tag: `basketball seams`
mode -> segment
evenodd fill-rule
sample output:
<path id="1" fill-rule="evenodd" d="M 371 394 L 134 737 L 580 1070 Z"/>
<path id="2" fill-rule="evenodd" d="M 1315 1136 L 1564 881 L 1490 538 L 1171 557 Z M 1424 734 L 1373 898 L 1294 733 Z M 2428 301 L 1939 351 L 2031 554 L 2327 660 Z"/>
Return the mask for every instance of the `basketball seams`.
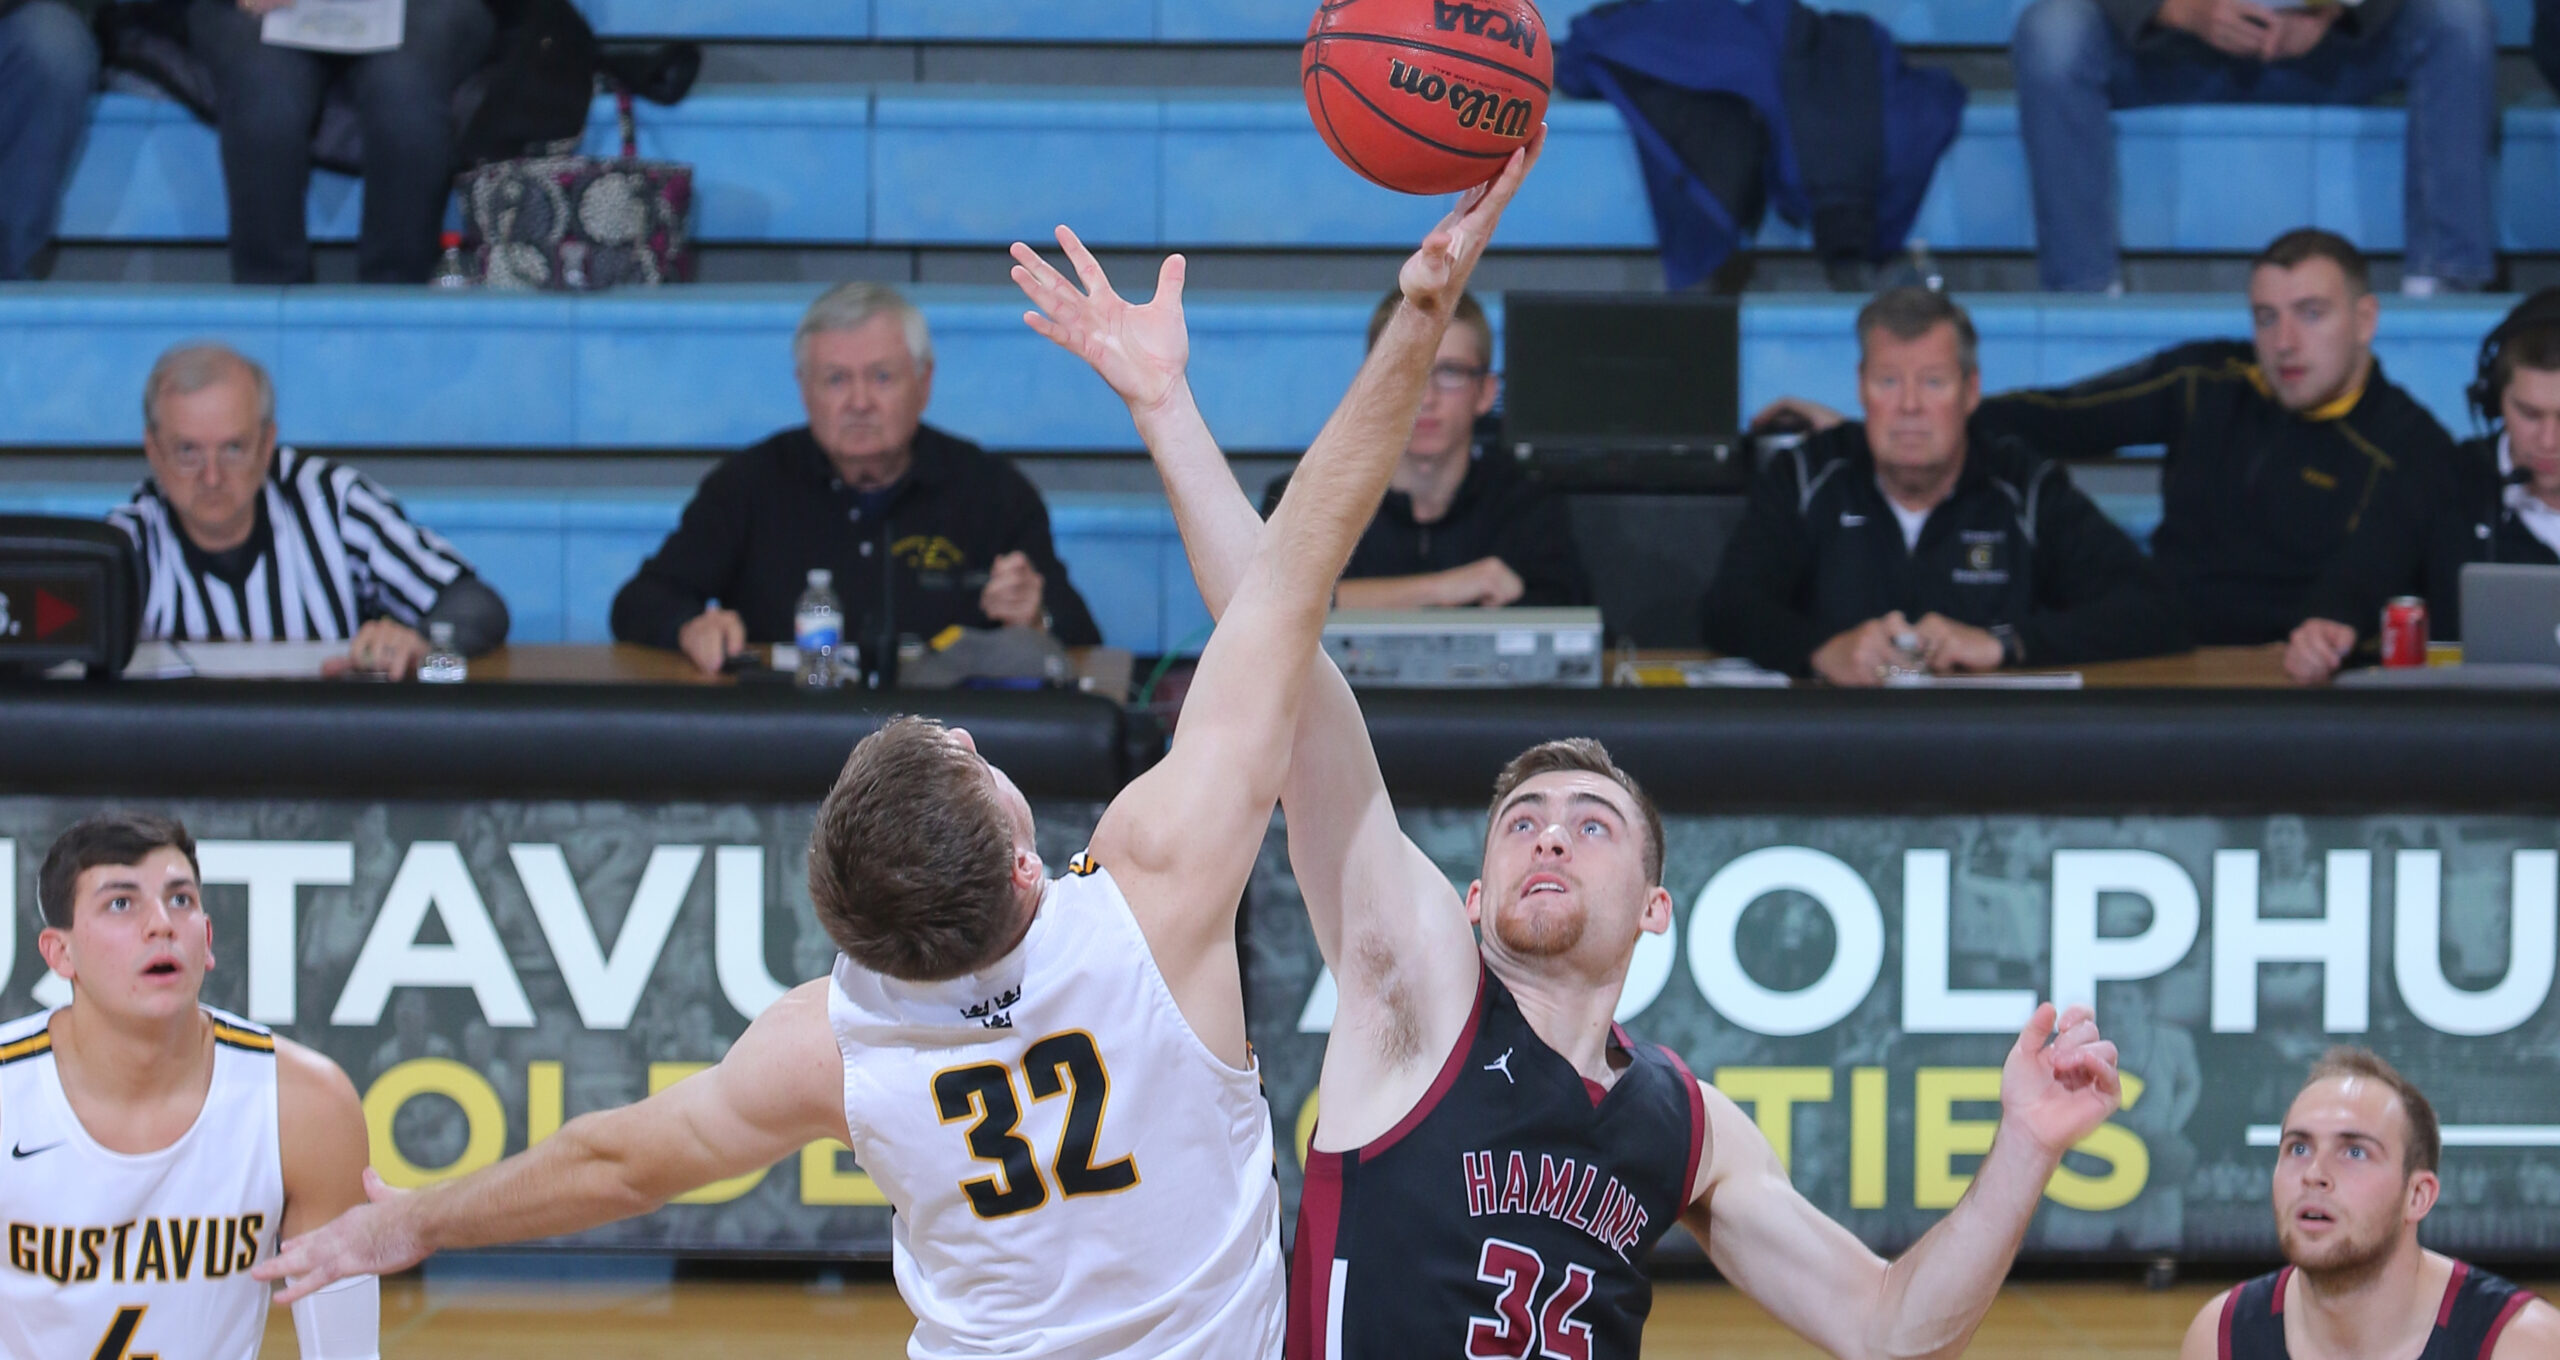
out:
<path id="1" fill-rule="evenodd" d="M 1392 187 L 1362 164 L 1335 127 L 1324 94 L 1324 87 L 1318 76 L 1329 74 L 1349 88 L 1351 83 L 1342 72 L 1320 62 L 1307 68 L 1301 82 L 1310 87 L 1310 104 L 1323 123 L 1323 135 L 1328 144 L 1345 163 L 1363 177 L 1383 187 Z"/>
<path id="2" fill-rule="evenodd" d="M 1320 73 L 1333 76 L 1343 88 L 1386 125 L 1420 143 L 1452 155 L 1474 160 L 1507 160 L 1514 150 L 1479 151 L 1448 145 L 1411 128 L 1369 98 L 1347 74 L 1335 68 L 1321 63 L 1308 69 L 1310 75 Z"/>
<path id="3" fill-rule="evenodd" d="M 1325 42 L 1338 41 L 1370 43 L 1446 56 L 1510 75 L 1533 86 L 1542 94 L 1553 95 L 1549 82 L 1517 67 L 1460 49 L 1425 42 L 1405 36 L 1328 31 L 1307 39 L 1303 45 L 1310 46 Z"/>
<path id="4" fill-rule="evenodd" d="M 1538 43 L 1550 36 L 1535 8 L 1494 0 L 1375 0 L 1355 16 L 1348 13 L 1361 0 L 1320 0 L 1301 47 L 1301 90 L 1317 132 L 1340 160 L 1362 178 L 1398 192 L 1427 196 L 1454 193 L 1481 183 L 1533 136 L 1552 94 L 1552 59 Z M 1489 31 L 1495 45 L 1520 52 L 1517 63 L 1471 49 Z M 1337 84 L 1358 103 L 1335 109 L 1328 83 Z M 1485 27 L 1497 15 L 1505 25 L 1498 30 Z"/>

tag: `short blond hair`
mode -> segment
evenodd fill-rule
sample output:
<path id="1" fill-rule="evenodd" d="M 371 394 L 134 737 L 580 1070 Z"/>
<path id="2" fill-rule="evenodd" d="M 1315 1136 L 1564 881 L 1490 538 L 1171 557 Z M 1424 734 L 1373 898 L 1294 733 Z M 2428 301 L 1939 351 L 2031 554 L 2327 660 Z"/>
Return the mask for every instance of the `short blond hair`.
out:
<path id="1" fill-rule="evenodd" d="M 1475 337 L 1483 364 L 1490 370 L 1494 361 L 1494 336 L 1487 313 L 1471 293 L 1463 293 L 1452 311 L 1451 327 L 1465 329 Z M 1373 350 L 1404 297 L 1399 290 L 1388 294 L 1374 310 L 1366 332 L 1366 348 Z"/>

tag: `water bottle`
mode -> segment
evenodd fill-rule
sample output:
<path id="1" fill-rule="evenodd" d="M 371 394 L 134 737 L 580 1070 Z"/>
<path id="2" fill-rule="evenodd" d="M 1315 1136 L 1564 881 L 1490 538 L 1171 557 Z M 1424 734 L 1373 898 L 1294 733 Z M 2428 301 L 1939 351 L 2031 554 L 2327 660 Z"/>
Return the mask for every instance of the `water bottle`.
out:
<path id="1" fill-rule="evenodd" d="M 455 232 L 444 232 L 441 239 L 443 253 L 431 285 L 438 289 L 468 289 L 475 285 L 461 250 L 462 236 Z"/>
<path id="2" fill-rule="evenodd" d="M 837 682 L 836 654 L 841 640 L 843 618 L 839 602 L 832 588 L 832 572 L 826 569 L 811 569 L 807 574 L 807 587 L 795 606 L 795 643 L 798 654 L 798 684 L 805 688 L 820 689 L 833 688 Z"/>
<path id="3" fill-rule="evenodd" d="M 417 677 L 420 682 L 434 684 L 452 684 L 464 682 L 467 677 L 467 662 L 454 645 L 454 625 L 449 622 L 433 622 L 429 624 L 431 649 L 418 665 Z"/>

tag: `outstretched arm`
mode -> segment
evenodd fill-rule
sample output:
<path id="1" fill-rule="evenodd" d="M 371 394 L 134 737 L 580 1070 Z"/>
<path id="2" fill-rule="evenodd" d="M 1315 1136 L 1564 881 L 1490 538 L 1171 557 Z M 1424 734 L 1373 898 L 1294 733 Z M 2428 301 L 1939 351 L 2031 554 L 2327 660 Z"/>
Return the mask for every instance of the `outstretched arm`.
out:
<path id="1" fill-rule="evenodd" d="M 285 1241 L 277 1255 L 251 1270 L 262 1281 L 290 1280 L 276 1301 L 288 1304 L 342 1277 L 401 1271 L 437 1251 L 557 1236 L 647 1213 L 686 1191 L 766 1166 L 818 1139 L 849 1140 L 842 1100 L 842 1059 L 826 1017 L 826 980 L 795 987 L 760 1016 L 717 1065 L 632 1106 L 580 1116 L 539 1145 L 465 1177 L 418 1192 L 391 1191 L 370 1170 L 364 1175 L 373 1203 L 349 1210 L 325 1226 Z"/>
<path id="2" fill-rule="evenodd" d="M 1155 306 L 1165 308 L 1157 371 L 1124 390 L 1142 433 L 1158 451 L 1202 588 L 1221 618 L 1197 671 L 1170 755 L 1117 799 L 1094 834 L 1096 854 L 1112 867 L 1179 999 L 1187 971 L 1233 966 L 1232 912 L 1283 784 L 1331 587 L 1373 513 L 1407 438 L 1432 354 L 1500 215 L 1534 160 L 1535 144 L 1441 222 L 1400 274 L 1404 299 L 1343 401 L 1311 447 L 1267 530 L 1254 522 L 1179 375 L 1188 350 L 1178 322 L 1182 264 L 1168 260 Z M 1147 337 L 1105 325 L 1069 330 L 1035 316 L 1033 326 L 1106 370 Z M 1035 299 L 1063 303 L 1076 292 L 1025 247 L 1017 252 Z M 1107 281 L 1086 254 L 1078 268 L 1107 293 Z"/>
<path id="3" fill-rule="evenodd" d="M 1712 1155 L 1701 1168 L 1701 1185 L 1685 1219 L 1726 1277 L 1800 1334 L 1837 1357 L 1951 1357 L 1962 1353 L 2005 1278 L 2047 1182 L 2067 1151 L 2116 1109 L 2120 1093 L 2114 1045 L 2100 1038 L 2087 1010 L 2076 1006 L 2058 1018 L 2049 1002 L 2030 1019 L 2003 1067 L 2001 1125 L 1960 1203 L 1897 1260 L 1887 1264 L 1795 1191 L 1766 1139 L 1732 1101 L 1708 1087 Z"/>
<path id="4" fill-rule="evenodd" d="M 1342 973 L 1346 928 L 1366 942 L 1359 954 L 1392 966 L 1392 978 L 1370 968 L 1345 978 L 1336 1029 L 1412 1033 L 1417 1026 L 1377 1026 L 1383 996 L 1391 994 L 1415 1014 L 1424 1048 L 1436 1053 L 1446 1037 L 1436 1031 L 1462 1025 L 1474 983 L 1475 955 L 1462 909 L 1442 872 L 1402 834 L 1355 698 L 1334 664 L 1318 650 L 1310 658 L 1283 791 L 1292 861 L 1323 957 Z M 1031 327 L 1091 363 L 1123 399 L 1162 476 L 1199 588 L 1213 616 L 1224 616 L 1264 534 L 1264 523 L 1238 486 L 1187 385 L 1188 338 L 1180 304 L 1186 264 L 1178 254 L 1164 261 L 1154 299 L 1140 307 L 1118 296 L 1102 268 L 1071 231 L 1061 226 L 1057 239 L 1083 287 L 1072 284 L 1025 245 L 1016 244 L 1014 278 L 1041 311 L 1025 314 Z M 1360 909 L 1346 913 L 1346 900 L 1358 888 Z"/>

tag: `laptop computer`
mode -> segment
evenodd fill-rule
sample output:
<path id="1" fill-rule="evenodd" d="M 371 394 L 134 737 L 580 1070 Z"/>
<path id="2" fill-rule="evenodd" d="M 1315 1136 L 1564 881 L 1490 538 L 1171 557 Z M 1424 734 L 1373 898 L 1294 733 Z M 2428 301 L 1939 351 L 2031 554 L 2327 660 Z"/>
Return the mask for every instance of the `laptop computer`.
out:
<path id="1" fill-rule="evenodd" d="M 2464 665 L 2560 665 L 2560 567 L 2477 563 L 2463 566 L 2460 581 Z"/>
<path id="2" fill-rule="evenodd" d="M 1572 490 L 1644 492 L 1741 490 L 1755 469 L 1740 437 L 1738 311 L 1732 300 L 1689 295 L 1511 292 L 1503 304 L 1505 393 L 1502 443 L 1533 476 Z"/>

